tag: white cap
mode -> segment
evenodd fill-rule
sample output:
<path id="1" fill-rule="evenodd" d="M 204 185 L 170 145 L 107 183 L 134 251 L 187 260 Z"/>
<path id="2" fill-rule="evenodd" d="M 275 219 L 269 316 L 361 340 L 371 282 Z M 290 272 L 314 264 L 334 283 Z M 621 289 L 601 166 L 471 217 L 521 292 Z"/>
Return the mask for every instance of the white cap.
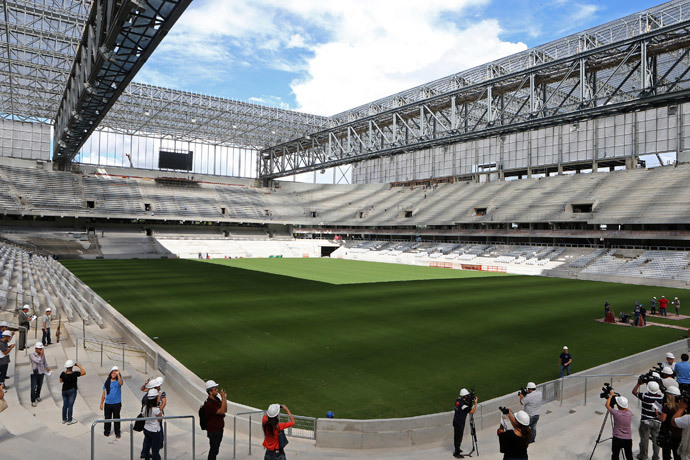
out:
<path id="1" fill-rule="evenodd" d="M 459 393 L 460 396 L 463 397 L 469 395 L 469 391 L 464 388 L 462 388 Z"/>
<path id="2" fill-rule="evenodd" d="M 678 387 L 672 385 L 666 388 L 666 393 L 678 396 L 682 394 L 681 393 Z"/>
<path id="3" fill-rule="evenodd" d="M 533 382 L 528 382 L 527 386 L 525 387 L 528 389 L 536 389 L 536 384 Z"/>
<path id="4" fill-rule="evenodd" d="M 522 410 L 517 412 L 514 416 L 518 423 L 526 427 L 530 425 L 530 416 L 524 411 Z"/>
<path id="5" fill-rule="evenodd" d="M 628 400 L 626 397 L 622 396 L 619 396 L 615 398 L 617 404 L 620 408 L 624 409 L 628 408 Z"/>
<path id="6" fill-rule="evenodd" d="M 71 360 L 67 360 L 65 363 L 65 368 L 70 368 L 74 366 L 75 364 L 75 362 Z"/>
<path id="7" fill-rule="evenodd" d="M 159 394 L 158 390 L 154 388 L 151 389 L 150 388 L 147 394 L 148 398 L 154 398 L 158 396 Z"/>
<path id="8" fill-rule="evenodd" d="M 267 412 L 268 417 L 272 418 L 278 416 L 280 412 L 280 405 L 276 403 L 269 405 Z"/>
<path id="9" fill-rule="evenodd" d="M 39 349 L 43 349 L 44 347 L 43 343 L 41 342 L 36 342 L 34 348 Z"/>
<path id="10" fill-rule="evenodd" d="M 2 335 L 3 337 L 8 336 L 12 337 L 12 332 L 8 330 L 4 331 L 3 330 Z"/>
<path id="11" fill-rule="evenodd" d="M 0 326 L 3 327 L 8 327 L 9 325 L 6 320 L 5 322 L 4 319 L 1 323 L 0 321 Z"/>
<path id="12" fill-rule="evenodd" d="M 649 393 L 656 394 L 661 394 L 660 388 L 658 383 L 653 381 L 647 383 L 647 389 Z"/>
<path id="13" fill-rule="evenodd" d="M 23 311 L 25 309 L 30 310 L 30 306 L 27 304 L 25 304 L 22 308 Z"/>
<path id="14" fill-rule="evenodd" d="M 212 380 L 208 380 L 205 384 L 205 388 L 207 391 L 212 388 L 219 386 L 216 382 Z"/>
<path id="15" fill-rule="evenodd" d="M 675 359 L 675 357 L 673 353 L 668 352 L 667 354 L 666 352 L 666 358 Z"/>
<path id="16" fill-rule="evenodd" d="M 49 307 L 44 311 L 48 312 L 52 312 L 52 308 L 50 307 Z"/>
<path id="17" fill-rule="evenodd" d="M 118 366 L 113 366 L 110 371 L 111 374 L 113 371 L 117 371 L 119 370 Z"/>
<path id="18" fill-rule="evenodd" d="M 666 366 L 662 369 L 662 374 L 668 375 L 672 375 L 673 374 L 673 370 L 670 367 Z"/>
<path id="19" fill-rule="evenodd" d="M 566 346 L 564 346 L 563 349 L 566 350 L 569 348 Z"/>

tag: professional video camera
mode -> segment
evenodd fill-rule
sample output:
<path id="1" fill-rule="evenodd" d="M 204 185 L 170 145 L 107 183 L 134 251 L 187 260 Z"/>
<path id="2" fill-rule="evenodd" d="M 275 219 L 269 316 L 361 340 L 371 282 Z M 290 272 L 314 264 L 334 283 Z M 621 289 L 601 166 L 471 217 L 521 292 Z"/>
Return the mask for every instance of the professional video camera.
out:
<path id="1" fill-rule="evenodd" d="M 507 407 L 499 406 L 499 410 L 505 415 L 508 415 L 509 411 L 509 409 Z"/>
<path id="2" fill-rule="evenodd" d="M 666 389 L 660 377 L 663 367 L 662 363 L 657 363 L 657 365 L 644 374 L 643 374 L 638 377 L 638 384 L 647 384 L 652 381 L 658 383 L 660 388 L 663 393 Z M 658 374 L 655 376 L 654 374 Z"/>
<path id="3" fill-rule="evenodd" d="M 607 382 L 605 382 L 602 388 L 602 393 L 600 394 L 600 398 L 603 399 L 608 399 L 610 395 L 610 390 L 614 390 L 614 397 L 619 396 L 621 395 L 617 393 L 616 394 L 614 389 L 611 384 Z M 615 404 L 615 399 L 612 399 L 612 404 Z"/>
<path id="4" fill-rule="evenodd" d="M 469 390 L 469 394 L 464 397 L 466 400 L 467 401 L 474 401 L 474 400 L 476 397 L 477 396 L 474 388 L 470 388 Z"/>
<path id="5" fill-rule="evenodd" d="M 521 387 L 518 393 L 518 396 L 522 395 L 523 396 L 527 395 L 529 391 L 526 387 Z"/>

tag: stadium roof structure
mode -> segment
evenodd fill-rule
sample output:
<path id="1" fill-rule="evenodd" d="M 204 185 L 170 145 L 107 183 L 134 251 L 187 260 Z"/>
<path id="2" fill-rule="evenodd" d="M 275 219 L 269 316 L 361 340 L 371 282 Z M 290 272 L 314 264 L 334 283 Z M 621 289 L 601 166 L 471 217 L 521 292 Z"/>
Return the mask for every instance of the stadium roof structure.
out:
<path id="1" fill-rule="evenodd" d="M 496 135 L 569 122 L 655 105 L 672 104 L 690 97 L 690 0 L 675 0 L 608 23 L 390 96 L 333 116 L 333 126 L 319 132 L 265 149 L 261 152 L 259 177 L 269 179 L 354 163 L 359 161 Z"/>
<path id="2" fill-rule="evenodd" d="M 99 126 L 117 132 L 165 137 L 187 141 L 260 149 L 322 129 L 330 124 L 328 118 L 294 111 L 132 82 L 122 92 Z M 56 117 L 90 11 L 90 2 L 83 0 L 2 0 L 0 7 L 0 116 L 16 120 L 51 123 Z M 142 0 L 131 4 L 150 3 Z"/>

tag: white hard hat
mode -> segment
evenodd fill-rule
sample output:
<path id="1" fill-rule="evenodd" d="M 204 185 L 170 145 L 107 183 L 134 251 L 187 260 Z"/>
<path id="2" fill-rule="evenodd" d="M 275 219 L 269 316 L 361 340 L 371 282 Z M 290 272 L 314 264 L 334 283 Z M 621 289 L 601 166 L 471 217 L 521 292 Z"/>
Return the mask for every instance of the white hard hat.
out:
<path id="1" fill-rule="evenodd" d="M 267 412 L 268 417 L 272 418 L 278 416 L 280 412 L 280 405 L 276 403 L 269 405 Z"/>
<path id="2" fill-rule="evenodd" d="M 567 346 L 563 346 L 563 349 L 566 350 L 569 348 Z"/>
<path id="3" fill-rule="evenodd" d="M 10 337 L 12 336 L 12 332 L 8 330 L 4 331 L 2 333 L 3 338 L 5 336 L 10 336 Z"/>
<path id="4" fill-rule="evenodd" d="M 117 371 L 119 370 L 118 366 L 113 366 L 110 371 L 111 374 L 113 371 Z"/>
<path id="5" fill-rule="evenodd" d="M 35 346 L 34 347 L 34 348 L 39 349 L 43 349 L 44 347 L 43 343 L 41 342 L 36 342 Z"/>
<path id="6" fill-rule="evenodd" d="M 212 388 L 217 387 L 218 385 L 215 381 L 211 380 L 208 380 L 205 384 L 206 391 Z"/>
<path id="7" fill-rule="evenodd" d="M 514 416 L 518 423 L 524 426 L 529 426 L 530 424 L 530 417 L 526 412 L 521 410 L 517 412 Z"/>
<path id="8" fill-rule="evenodd" d="M 660 388 L 658 383 L 654 381 L 652 381 L 647 383 L 647 389 L 649 393 L 657 394 L 661 394 Z"/>
<path id="9" fill-rule="evenodd" d="M 164 377 L 160 376 L 155 379 L 154 379 L 156 384 L 155 385 L 156 387 L 160 387 L 164 382 L 165 381 Z"/>
<path id="10" fill-rule="evenodd" d="M 460 396 L 463 397 L 469 395 L 469 391 L 464 388 L 462 388 L 459 393 Z"/>
<path id="11" fill-rule="evenodd" d="M 70 368 L 74 366 L 75 364 L 75 362 L 71 360 L 67 360 L 65 363 L 65 368 Z"/>
<path id="12" fill-rule="evenodd" d="M 157 380 L 155 379 L 151 379 L 145 384 L 145 388 L 147 389 L 151 389 L 156 387 Z"/>
<path id="13" fill-rule="evenodd" d="M 666 388 L 666 393 L 677 396 L 681 395 L 681 393 L 678 387 L 672 385 Z"/>
<path id="14" fill-rule="evenodd" d="M 658 374 L 660 373 L 654 372 L 652 373 L 652 377 L 659 379 L 662 377 Z"/>
<path id="15" fill-rule="evenodd" d="M 525 387 L 528 389 L 536 389 L 536 384 L 533 382 L 528 382 L 527 386 Z"/>
<path id="16" fill-rule="evenodd" d="M 675 359 L 675 357 L 673 353 L 668 352 L 667 354 L 666 352 L 666 358 Z"/>
<path id="17" fill-rule="evenodd" d="M 26 309 L 29 310 L 30 308 L 31 307 L 27 304 L 25 304 L 22 308 L 22 310 Z"/>
<path id="18" fill-rule="evenodd" d="M 148 398 L 154 398 L 158 396 L 159 394 L 158 390 L 154 388 L 151 389 L 150 388 L 147 394 Z"/>
<path id="19" fill-rule="evenodd" d="M 6 322 L 8 321 L 3 321 L 1 322 L 0 323 L 0 327 L 7 327 L 10 325 Z"/>
<path id="20" fill-rule="evenodd" d="M 670 367 L 666 366 L 662 369 L 662 374 L 668 375 L 672 375 L 673 374 L 673 370 Z"/>
<path id="21" fill-rule="evenodd" d="M 52 308 L 50 307 L 49 307 L 44 311 L 48 312 L 52 312 Z"/>
<path id="22" fill-rule="evenodd" d="M 652 297 L 655 299 L 656 299 L 656 297 Z"/>
<path id="23" fill-rule="evenodd" d="M 622 396 L 615 397 L 617 405 L 621 408 L 624 409 L 628 408 L 628 400 L 626 397 Z"/>

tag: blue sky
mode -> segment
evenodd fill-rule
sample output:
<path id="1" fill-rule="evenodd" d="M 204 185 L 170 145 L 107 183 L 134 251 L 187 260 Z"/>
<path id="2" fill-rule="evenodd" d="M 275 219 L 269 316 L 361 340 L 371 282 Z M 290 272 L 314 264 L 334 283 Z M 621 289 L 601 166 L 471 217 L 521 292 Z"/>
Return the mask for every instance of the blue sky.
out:
<path id="1" fill-rule="evenodd" d="M 516 0 L 512 1 L 466 0 L 195 0 L 135 78 L 140 82 L 324 115 L 331 115 L 408 88 L 655 6 L 658 2 L 638 0 L 597 2 L 592 0 Z"/>

